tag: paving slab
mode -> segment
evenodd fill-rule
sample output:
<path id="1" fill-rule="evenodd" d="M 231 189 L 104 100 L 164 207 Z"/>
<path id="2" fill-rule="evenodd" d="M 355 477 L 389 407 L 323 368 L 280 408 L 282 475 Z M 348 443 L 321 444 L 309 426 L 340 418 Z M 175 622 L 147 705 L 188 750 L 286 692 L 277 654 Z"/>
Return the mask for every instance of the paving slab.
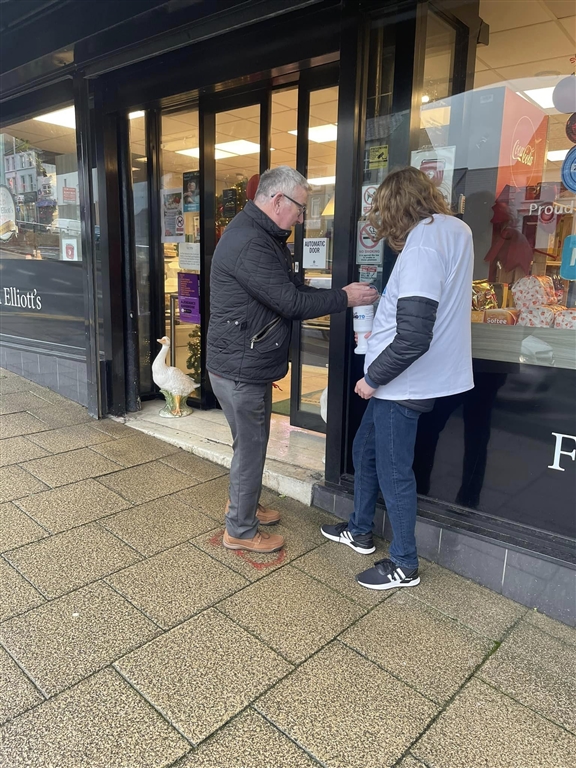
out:
<path id="1" fill-rule="evenodd" d="M 7 503 L 0 504 L 0 553 L 39 539 L 47 536 L 47 532 L 13 503 L 8 501 Z"/>
<path id="2" fill-rule="evenodd" d="M 369 557 L 358 554 L 349 547 L 330 542 L 322 545 L 292 562 L 294 566 L 322 582 L 351 600 L 369 608 L 374 606 L 391 596 L 391 591 L 370 590 L 360 586 L 355 579 L 356 575 L 372 565 L 375 560 L 382 559 L 388 555 L 388 545 L 383 539 L 375 538 L 376 551 Z"/>
<path id="3" fill-rule="evenodd" d="M 61 598 L 54 600 L 0 625 L 0 641 L 47 698 L 51 697 L 111 663 L 115 659 L 156 636 L 161 630 L 106 584 L 97 583 L 78 590 Z"/>
<path id="4" fill-rule="evenodd" d="M 525 607 L 517 603 L 435 564 L 431 564 L 420 584 L 412 593 L 415 597 L 451 617 L 494 640 L 501 640 L 504 635 L 527 611 Z"/>
<path id="5" fill-rule="evenodd" d="M 258 637 L 294 664 L 300 663 L 326 644 L 364 614 L 365 609 L 333 591 L 321 583 L 288 565 L 264 578 L 241 592 L 223 601 L 218 608 L 239 624 Z"/>
<path id="6" fill-rule="evenodd" d="M 23 462 L 29 460 L 42 457 L 49 455 L 48 451 L 41 448 L 26 437 L 19 436 L 0 440 L 0 467 Z"/>
<path id="7" fill-rule="evenodd" d="M 0 647 L 0 724 L 21 714 L 32 707 L 44 701 L 43 697 L 6 651 Z"/>
<path id="8" fill-rule="evenodd" d="M 46 490 L 48 486 L 42 482 L 34 475 L 17 465 L 0 468 L 0 503 L 20 498 L 29 494 L 36 493 L 40 491 Z"/>
<path id="9" fill-rule="evenodd" d="M 318 763 L 314 761 L 300 748 L 253 710 L 247 709 L 188 755 L 179 763 L 178 768 L 318 768 Z"/>
<path id="10" fill-rule="evenodd" d="M 183 734 L 196 745 L 220 727 L 278 680 L 290 671 L 292 667 L 266 646 L 214 609 L 209 609 L 118 661 L 115 666 L 137 690 Z"/>
<path id="11" fill-rule="evenodd" d="M 118 471 L 105 477 L 101 477 L 99 481 L 109 488 L 135 504 L 142 504 L 160 497 L 175 493 L 198 482 L 195 478 L 190 477 L 168 466 L 157 461 Z"/>
<path id="12" fill-rule="evenodd" d="M 192 543 L 228 567 L 236 571 L 250 581 L 256 581 L 314 548 L 316 544 L 305 535 L 286 528 L 281 524 L 273 526 L 272 533 L 282 535 L 285 540 L 285 545 L 280 551 L 268 554 L 255 554 L 244 551 L 227 550 L 222 544 L 224 527 L 216 528 L 193 539 Z"/>
<path id="13" fill-rule="evenodd" d="M 31 435 L 28 439 L 50 453 L 56 454 L 87 447 L 112 440 L 112 438 L 101 431 L 95 429 L 91 423 L 83 423 L 39 433 Z"/>
<path id="14" fill-rule="evenodd" d="M 187 451 L 179 449 L 177 453 L 174 453 L 162 459 L 162 462 L 167 464 L 180 471 L 190 475 L 204 482 L 223 476 L 228 474 L 228 470 L 223 467 L 201 458 Z"/>
<path id="15" fill-rule="evenodd" d="M 223 525 L 225 517 L 225 508 L 228 498 L 229 481 L 228 474 L 200 484 L 196 483 L 193 487 L 189 487 L 176 495 L 179 500 L 183 502 L 186 507 L 200 511 Z"/>
<path id="16" fill-rule="evenodd" d="M 398 768 L 427 768 L 423 763 L 411 755 L 407 755 L 401 762 L 398 766 Z"/>
<path id="17" fill-rule="evenodd" d="M 534 609 L 529 611 L 525 614 L 525 621 L 535 626 L 542 631 L 558 639 L 571 645 L 576 646 L 576 628 L 572 627 L 550 618 L 540 613 Z"/>
<path id="18" fill-rule="evenodd" d="M 576 647 L 543 632 L 535 626 L 523 621 L 506 639 L 497 651 L 480 670 L 479 677 L 521 703 L 576 734 L 576 709 L 575 704 L 576 682 Z"/>
<path id="19" fill-rule="evenodd" d="M 132 603 L 163 628 L 167 629 L 188 619 L 199 612 L 246 586 L 249 582 L 240 575 L 217 562 L 190 544 L 185 543 L 107 577 L 107 582 L 126 597 Z"/>
<path id="20" fill-rule="evenodd" d="M 42 594 L 49 598 L 57 597 L 110 574 L 141 559 L 137 553 L 108 532 L 96 524 L 88 524 L 27 545 L 4 555 Z"/>
<path id="21" fill-rule="evenodd" d="M 0 399 L 0 413 L 1 415 L 19 412 L 23 412 L 32 410 L 36 408 L 49 406 L 49 403 L 41 398 L 33 392 L 29 391 L 19 391 L 11 393 L 3 393 Z"/>
<path id="22" fill-rule="evenodd" d="M 378 606 L 349 630 L 342 635 L 341 640 L 350 646 L 438 703 L 445 703 L 475 670 L 495 645 L 491 640 L 478 634 L 412 597 L 404 591 L 400 591 L 384 603 Z"/>
<path id="23" fill-rule="evenodd" d="M 61 532 L 84 524 L 125 509 L 132 505 L 124 499 L 93 479 L 88 479 L 82 481 L 36 494 L 19 500 L 18 505 L 43 526 L 53 533 Z"/>
<path id="24" fill-rule="evenodd" d="M 22 613 L 41 604 L 45 601 L 44 597 L 25 579 L 8 563 L 4 559 L 0 558 L 0 622 L 13 616 Z"/>
<path id="25" fill-rule="evenodd" d="M 436 705 L 352 650 L 336 641 L 307 661 L 258 700 L 253 706 L 288 736 L 328 768 L 381 768 L 394 765 L 438 711 Z"/>
<path id="26" fill-rule="evenodd" d="M 111 441 L 109 440 L 93 447 L 93 450 L 125 467 L 130 467 L 156 460 L 174 453 L 180 449 L 165 442 L 146 435 L 141 434 L 121 438 Z"/>
<path id="27" fill-rule="evenodd" d="M 40 408 L 34 412 L 38 419 L 40 419 L 44 425 L 43 429 L 55 429 L 82 423 L 93 423 L 94 420 L 90 417 L 86 408 L 62 397 L 63 405 L 53 405 L 48 408 Z M 61 399 L 56 402 L 60 403 Z"/>
<path id="28" fill-rule="evenodd" d="M 100 524 L 147 557 L 184 542 L 212 529 L 215 522 L 203 514 L 184 506 L 175 496 L 165 496 L 147 503 L 129 508 L 124 511 L 101 520 Z"/>
<path id="29" fill-rule="evenodd" d="M 0 439 L 3 439 L 26 435 L 42 431 L 51 428 L 46 423 L 30 413 L 24 412 L 20 413 L 10 414 L 0 416 Z"/>
<path id="30" fill-rule="evenodd" d="M 97 420 L 93 420 L 92 423 L 93 428 L 103 432 L 114 439 L 118 439 L 124 437 L 128 437 L 133 434 L 133 430 L 128 427 L 123 423 L 114 420 L 110 418 L 104 418 Z"/>
<path id="31" fill-rule="evenodd" d="M 73 688 L 46 702 L 8 724 L 0 732 L 0 764 L 12 768 L 166 768 L 190 749 L 190 745 L 113 670 L 107 669 L 80 683 Z"/>
<path id="32" fill-rule="evenodd" d="M 118 470 L 118 464 L 103 457 L 89 448 L 84 448 L 50 456 L 26 462 L 21 466 L 48 486 L 53 488 L 72 483 L 92 477 L 96 477 Z"/>
<path id="33" fill-rule="evenodd" d="M 438 766 L 442 768 L 470 768 L 480 766 L 491 768 L 569 768 L 576 764 L 576 737 L 562 729 L 482 682 L 475 679 L 469 683 L 418 742 L 412 746 L 411 752 L 428 766 Z"/>

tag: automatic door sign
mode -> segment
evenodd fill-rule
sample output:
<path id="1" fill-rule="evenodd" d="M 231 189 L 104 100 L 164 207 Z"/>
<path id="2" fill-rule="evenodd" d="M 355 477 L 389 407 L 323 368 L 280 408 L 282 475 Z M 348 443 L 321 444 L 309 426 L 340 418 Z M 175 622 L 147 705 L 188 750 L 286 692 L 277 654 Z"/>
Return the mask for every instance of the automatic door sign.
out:
<path id="1" fill-rule="evenodd" d="M 306 269 L 326 269 L 327 255 L 327 238 L 306 238 L 303 242 L 303 267 Z"/>
<path id="2" fill-rule="evenodd" d="M 381 265 L 383 260 L 383 240 L 377 241 L 375 228 L 368 221 L 358 221 L 357 237 L 356 260 L 356 264 L 370 264 Z"/>
<path id="3" fill-rule="evenodd" d="M 367 215 L 370 211 L 372 207 L 373 203 L 373 199 L 376 192 L 378 188 L 378 186 L 374 184 L 364 185 L 362 188 L 362 215 Z"/>

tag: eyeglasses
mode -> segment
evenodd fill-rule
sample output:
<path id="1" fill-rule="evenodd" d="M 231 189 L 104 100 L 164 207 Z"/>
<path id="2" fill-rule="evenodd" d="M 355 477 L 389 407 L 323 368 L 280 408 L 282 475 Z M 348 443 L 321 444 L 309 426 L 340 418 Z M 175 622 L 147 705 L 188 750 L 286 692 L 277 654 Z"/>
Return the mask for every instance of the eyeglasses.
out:
<path id="1" fill-rule="evenodd" d="M 299 203 L 295 200 L 286 194 L 285 193 L 281 193 L 284 197 L 294 204 L 299 210 L 299 216 L 305 217 L 307 209 L 307 206 Z M 274 197 L 274 196 L 279 193 L 275 193 L 270 197 Z"/>

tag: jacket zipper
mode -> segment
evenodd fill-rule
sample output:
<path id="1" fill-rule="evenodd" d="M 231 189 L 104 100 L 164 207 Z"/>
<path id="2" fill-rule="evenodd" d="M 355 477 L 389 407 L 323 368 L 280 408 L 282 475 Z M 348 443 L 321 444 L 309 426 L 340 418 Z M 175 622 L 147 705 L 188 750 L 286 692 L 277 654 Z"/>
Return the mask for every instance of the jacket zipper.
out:
<path id="1" fill-rule="evenodd" d="M 251 343 L 250 348 L 253 349 L 255 342 L 258 342 L 262 340 L 272 331 L 274 327 L 280 323 L 281 319 L 280 317 L 277 317 L 251 338 Z"/>

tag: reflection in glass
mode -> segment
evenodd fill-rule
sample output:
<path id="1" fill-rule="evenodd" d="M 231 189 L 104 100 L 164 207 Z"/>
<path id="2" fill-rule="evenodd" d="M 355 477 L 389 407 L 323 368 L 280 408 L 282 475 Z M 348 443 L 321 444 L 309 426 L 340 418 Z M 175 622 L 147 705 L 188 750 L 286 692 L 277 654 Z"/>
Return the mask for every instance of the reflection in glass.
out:
<path id="1" fill-rule="evenodd" d="M 147 169 L 145 116 L 130 119 L 130 150 L 132 174 L 135 258 L 136 258 L 136 284 L 138 315 L 140 383 L 140 394 L 152 393 L 153 388 L 151 369 L 151 360 L 156 348 L 151 342 L 150 281 L 149 215 Z"/>
<path id="2" fill-rule="evenodd" d="M 65 262 L 82 261 L 80 213 L 74 108 L 68 107 L 4 128 L 0 134 L 0 184 L 2 188 L 2 220 L 0 224 L 0 258 L 55 260 Z"/>
<path id="3" fill-rule="evenodd" d="M 171 341 L 174 346 L 175 366 L 184 371 L 197 383 L 201 384 L 199 278 L 200 272 L 200 214 L 201 208 L 199 130 L 198 109 L 162 115 L 162 173 L 161 192 L 162 240 L 164 256 L 164 282 L 166 333 L 170 328 L 170 312 L 174 312 L 174 337 Z M 196 396 L 200 396 L 200 390 L 196 390 Z"/>
<path id="4" fill-rule="evenodd" d="M 331 288 L 333 240 L 335 175 L 336 171 L 336 150 L 338 107 L 338 87 L 333 87 L 310 92 L 308 147 L 308 167 L 307 178 L 312 187 L 308 200 L 307 216 L 304 225 L 303 275 L 306 283 L 319 288 Z M 330 316 L 304 321 L 301 326 L 300 389 L 299 410 L 320 415 L 320 398 L 328 383 L 328 368 L 330 333 Z"/>
<path id="5" fill-rule="evenodd" d="M 260 105 L 252 105 L 216 114 L 215 156 L 216 174 L 216 243 L 219 240 L 225 228 L 235 215 L 243 209 L 249 194 L 252 199 L 257 187 L 260 163 Z"/>

